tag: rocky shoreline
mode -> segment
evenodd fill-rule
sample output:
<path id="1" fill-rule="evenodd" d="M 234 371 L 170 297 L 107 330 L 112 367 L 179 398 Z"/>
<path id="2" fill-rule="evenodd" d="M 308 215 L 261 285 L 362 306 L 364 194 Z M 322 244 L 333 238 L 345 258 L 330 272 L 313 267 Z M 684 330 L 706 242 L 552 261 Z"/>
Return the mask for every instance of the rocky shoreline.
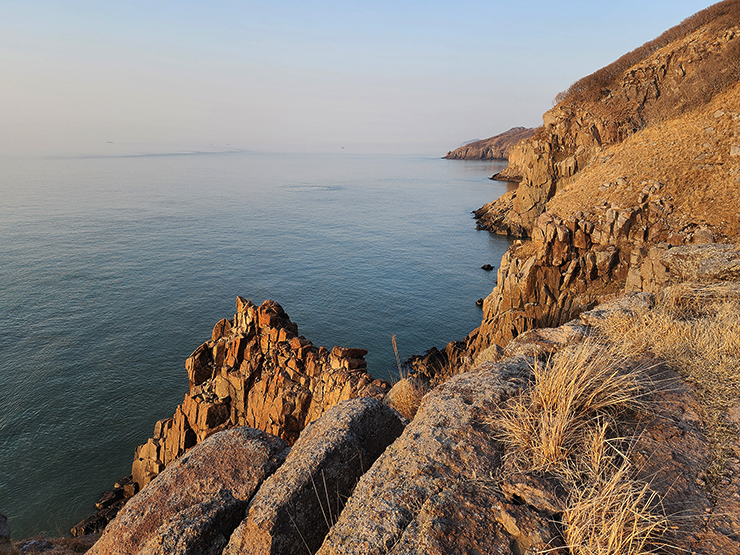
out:
<path id="1" fill-rule="evenodd" d="M 100 501 L 101 511 L 75 532 L 104 531 L 88 554 L 214 553 L 425 554 L 464 553 L 590 553 L 608 534 L 612 553 L 679 552 L 740 554 L 740 382 L 736 371 L 740 358 L 740 266 L 740 194 L 734 184 L 739 174 L 740 84 L 712 71 L 739 49 L 732 0 L 725 1 L 633 57 L 629 68 L 604 72 L 593 89 L 578 86 L 542 117 L 544 126 L 510 150 L 508 175 L 521 175 L 519 187 L 475 212 L 479 229 L 518 237 L 499 264 L 497 285 L 483 303 L 482 324 L 463 339 L 409 360 L 406 377 L 393 386 L 367 375 L 363 349 L 315 347 L 273 300 L 258 306 L 238 296 L 234 318 L 217 321 L 211 337 L 187 359 L 189 390 L 171 418 L 156 422 L 153 437 L 136 449 L 131 475 Z M 699 331 L 712 328 L 708 360 L 698 351 Z M 624 505 L 630 518 L 618 520 Z"/>

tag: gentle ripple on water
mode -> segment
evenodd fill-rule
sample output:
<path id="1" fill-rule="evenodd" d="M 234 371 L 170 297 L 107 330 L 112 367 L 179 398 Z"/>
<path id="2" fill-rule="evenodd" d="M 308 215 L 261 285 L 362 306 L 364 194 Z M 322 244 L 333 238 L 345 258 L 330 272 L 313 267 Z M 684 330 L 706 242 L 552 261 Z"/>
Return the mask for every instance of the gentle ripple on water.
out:
<path id="1" fill-rule="evenodd" d="M 155 420 L 170 416 L 188 388 L 183 360 L 206 338 L 217 319 L 232 316 L 237 293 L 260 302 L 269 297 L 281 303 L 304 335 L 316 344 L 367 347 L 369 370 L 384 378 L 395 363 L 390 338 L 395 333 L 403 358 L 463 337 L 481 321 L 474 300 L 491 292 L 496 275 L 479 270 L 483 263 L 497 264 L 509 241 L 476 230 L 469 212 L 505 192 L 506 185 L 486 180 L 501 164 L 397 156 L 287 155 L 234 152 L 222 154 L 29 160 L 4 160 L 0 166 L 0 388 L 0 511 L 8 516 L 15 537 L 61 532 L 92 511 L 92 503 L 114 480 L 130 472 L 133 449 L 150 435 Z"/>

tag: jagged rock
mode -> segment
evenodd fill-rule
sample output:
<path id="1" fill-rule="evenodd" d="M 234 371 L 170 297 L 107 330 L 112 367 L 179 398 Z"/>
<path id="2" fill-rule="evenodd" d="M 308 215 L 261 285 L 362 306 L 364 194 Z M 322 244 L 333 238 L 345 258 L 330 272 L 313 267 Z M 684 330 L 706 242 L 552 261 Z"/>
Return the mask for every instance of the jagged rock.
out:
<path id="1" fill-rule="evenodd" d="M 185 452 L 214 433 L 235 426 L 247 425 L 281 437 L 290 443 L 294 442 L 307 424 L 317 419 L 322 413 L 342 400 L 366 396 L 382 399 L 390 388 L 390 384 L 382 380 L 375 380 L 366 372 L 365 349 L 335 347 L 331 350 L 316 347 L 308 340 L 298 334 L 298 329 L 278 303 L 268 300 L 258 307 L 242 297 L 236 297 L 237 314 L 230 320 L 222 319 L 215 326 L 210 340 L 197 348 L 185 363 L 191 387 L 172 417 L 156 423 L 152 438 L 136 449 L 132 468 L 133 482 L 141 489 L 165 468 Z"/>
<path id="2" fill-rule="evenodd" d="M 10 529 L 8 523 L 7 517 L 0 512 L 0 541 L 4 539 L 10 539 Z"/>
<path id="3" fill-rule="evenodd" d="M 167 468 L 151 483 L 128 502 L 90 551 L 88 555 L 117 554 L 123 555 L 165 553 L 209 553 L 204 543 L 206 537 L 208 545 L 226 544 L 226 540 L 243 517 L 248 503 L 264 479 L 274 472 L 287 457 L 288 446 L 283 440 L 252 428 L 238 427 L 211 436 Z"/>
<path id="4" fill-rule="evenodd" d="M 107 519 L 100 511 L 84 519 L 71 528 L 70 533 L 72 536 L 77 537 L 98 533 L 103 531 L 111 519 Z"/>
<path id="5" fill-rule="evenodd" d="M 376 459 L 403 431 L 404 425 L 399 414 L 374 398 L 360 398 L 342 402 L 328 411 L 304 430 L 284 463 L 261 487 L 251 503 L 248 515 L 232 535 L 223 555 L 251 554 L 276 555 L 317 551 L 332 523 L 339 517 L 341 506 L 351 493 L 357 481 Z"/>
<path id="6" fill-rule="evenodd" d="M 464 485 L 471 480 L 487 480 L 500 465 L 500 449 L 483 423 L 502 401 L 521 390 L 529 379 L 531 359 L 518 358 L 499 363 L 486 363 L 476 370 L 455 376 L 426 396 L 416 416 L 403 433 L 383 454 L 360 480 L 351 498 L 318 553 L 324 555 L 346 553 L 382 554 L 389 553 L 425 553 L 428 546 L 421 537 L 439 524 L 450 536 L 429 535 L 429 543 L 441 550 L 453 543 L 457 534 L 460 545 L 502 545 L 485 536 L 492 530 L 488 519 L 477 518 L 470 520 L 452 513 L 456 505 L 463 507 L 463 514 L 473 513 L 490 500 L 469 499 L 469 504 L 460 505 Z"/>

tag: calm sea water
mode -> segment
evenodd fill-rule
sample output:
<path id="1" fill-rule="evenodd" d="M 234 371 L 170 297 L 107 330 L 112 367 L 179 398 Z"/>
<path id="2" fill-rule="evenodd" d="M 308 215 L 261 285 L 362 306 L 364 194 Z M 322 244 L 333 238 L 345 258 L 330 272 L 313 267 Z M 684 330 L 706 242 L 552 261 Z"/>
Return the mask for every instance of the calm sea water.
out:
<path id="1" fill-rule="evenodd" d="M 208 337 L 216 320 L 233 315 L 236 294 L 261 302 L 268 297 L 281 303 L 302 334 L 318 345 L 367 347 L 369 369 L 376 377 L 386 377 L 394 364 L 391 335 L 396 334 L 402 358 L 463 337 L 481 322 L 475 299 L 486 296 L 495 284 L 495 274 L 479 269 L 484 262 L 497 265 L 509 242 L 476 229 L 470 212 L 504 192 L 507 185 L 485 179 L 502 167 L 500 163 L 448 161 L 425 157 L 267 154 L 233 152 L 113 157 L 1 160 L 0 168 L 0 511 L 8 516 L 15 539 L 41 533 L 63 533 L 93 510 L 92 503 L 118 478 L 129 473 L 134 447 L 151 435 L 155 420 L 170 416 L 188 388 L 184 359 Z"/>

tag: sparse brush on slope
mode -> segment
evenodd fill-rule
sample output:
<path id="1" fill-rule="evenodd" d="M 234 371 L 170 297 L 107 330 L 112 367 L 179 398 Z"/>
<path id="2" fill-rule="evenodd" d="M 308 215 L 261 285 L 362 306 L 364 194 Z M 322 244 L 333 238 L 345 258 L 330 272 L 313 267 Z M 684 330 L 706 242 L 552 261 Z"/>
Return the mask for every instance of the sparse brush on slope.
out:
<path id="1" fill-rule="evenodd" d="M 679 24 L 666 31 L 657 38 L 626 54 L 607 66 L 573 83 L 567 90 L 559 93 L 553 103 L 598 101 L 607 90 L 612 87 L 627 69 L 647 58 L 653 53 L 673 41 L 680 40 L 704 26 L 710 26 L 716 29 L 730 28 L 740 22 L 740 0 L 725 0 L 709 7 L 687 18 Z M 719 73 L 734 73 L 724 71 Z M 733 79 L 737 78 L 727 75 Z"/>

